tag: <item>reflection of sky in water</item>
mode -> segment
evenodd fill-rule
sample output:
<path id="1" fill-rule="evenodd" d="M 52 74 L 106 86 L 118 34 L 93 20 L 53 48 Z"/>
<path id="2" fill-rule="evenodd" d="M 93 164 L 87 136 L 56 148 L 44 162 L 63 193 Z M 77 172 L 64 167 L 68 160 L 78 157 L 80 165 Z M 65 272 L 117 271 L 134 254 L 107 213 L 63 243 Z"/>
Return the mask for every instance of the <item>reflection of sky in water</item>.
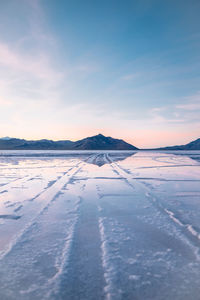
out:
<path id="1" fill-rule="evenodd" d="M 0 156 L 0 269 L 1 299 L 40 299 L 44 296 L 48 299 L 134 299 L 199 299 L 200 237 L 200 166 L 199 162 L 200 152 L 153 152 L 147 151 L 133 152 L 105 152 L 107 151 L 65 152 L 47 152 L 29 152 L 29 158 L 25 152 L 5 152 L 7 156 Z"/>

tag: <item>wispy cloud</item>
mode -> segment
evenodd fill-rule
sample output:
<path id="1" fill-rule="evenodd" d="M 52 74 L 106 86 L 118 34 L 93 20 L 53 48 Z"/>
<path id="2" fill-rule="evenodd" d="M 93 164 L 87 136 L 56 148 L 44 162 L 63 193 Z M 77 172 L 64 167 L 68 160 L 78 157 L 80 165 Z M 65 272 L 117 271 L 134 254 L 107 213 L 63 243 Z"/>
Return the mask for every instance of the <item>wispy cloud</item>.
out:
<path id="1" fill-rule="evenodd" d="M 41 106 L 47 105 L 47 101 L 57 101 L 59 98 L 59 85 L 61 84 L 63 77 L 63 73 L 55 65 L 52 54 L 53 44 L 54 39 L 45 28 L 45 17 L 39 0 L 33 1 L 27 0 L 21 2 L 21 5 L 27 6 L 27 14 L 25 17 L 28 21 L 29 25 L 28 30 L 25 35 L 18 38 L 10 43 L 0 39 L 0 92 L 0 103 L 4 108 L 12 103 L 11 110 L 16 111 L 20 109 L 21 118 L 23 119 L 22 111 L 35 107 L 32 112 L 36 111 L 39 101 Z M 30 45 L 28 49 L 26 45 Z M 10 113 L 8 115 L 9 118 Z"/>
<path id="2" fill-rule="evenodd" d="M 17 72 L 15 73 L 19 78 L 20 73 L 24 72 L 25 76 L 27 73 L 39 79 L 43 80 L 50 81 L 51 84 L 61 78 L 62 74 L 55 70 L 51 65 L 50 61 L 48 57 L 48 53 L 41 53 L 38 55 L 32 56 L 34 55 L 28 55 L 24 53 L 21 53 L 16 50 L 12 49 L 7 45 L 2 43 L 0 43 L 0 64 L 8 68 L 7 70 Z"/>
<path id="3" fill-rule="evenodd" d="M 179 99 L 179 102 L 182 102 L 182 104 L 173 104 L 165 106 L 157 107 L 155 107 L 149 110 L 149 114 L 151 122 L 151 123 L 166 124 L 176 124 L 179 126 L 188 125 L 192 124 L 197 127 L 199 126 L 199 122 L 200 100 L 200 92 L 198 92 L 190 96 Z"/>
<path id="4" fill-rule="evenodd" d="M 200 110 L 200 92 L 197 92 L 197 93 L 189 97 L 184 98 L 183 100 L 183 104 L 176 105 L 176 108 L 179 109 L 193 111 Z"/>
<path id="5" fill-rule="evenodd" d="M 127 81 L 131 81 L 137 79 L 142 76 L 142 73 L 138 72 L 136 73 L 132 73 L 122 76 L 121 79 Z"/>

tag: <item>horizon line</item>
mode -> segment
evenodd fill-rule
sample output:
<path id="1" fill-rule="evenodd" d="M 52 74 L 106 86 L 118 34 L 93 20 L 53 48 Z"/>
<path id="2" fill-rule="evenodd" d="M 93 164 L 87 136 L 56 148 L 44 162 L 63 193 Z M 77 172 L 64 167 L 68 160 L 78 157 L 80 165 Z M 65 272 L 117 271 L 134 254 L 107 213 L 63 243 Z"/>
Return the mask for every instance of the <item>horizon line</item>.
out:
<path id="1" fill-rule="evenodd" d="M 129 142 L 127 142 L 122 138 L 113 138 L 113 137 L 109 135 L 105 135 L 101 133 L 99 133 L 91 136 L 87 136 L 83 138 L 77 140 L 65 139 L 50 139 L 46 138 L 36 139 L 31 139 L 21 138 L 5 136 L 0 138 L 0 140 L 10 141 L 8 140 L 12 139 L 16 139 L 28 141 L 50 141 L 55 142 L 64 141 L 77 142 L 84 139 L 93 137 L 101 135 L 102 136 L 109 138 L 109 137 L 115 139 L 122 140 L 127 143 L 137 148 L 139 149 L 137 150 L 158 150 L 163 148 L 172 147 L 178 146 L 176 147 L 187 145 L 187 144 L 197 140 L 199 139 L 197 136 L 197 138 L 193 140 L 191 139 L 188 143 L 184 144 L 179 144 L 167 146 L 160 146 L 156 147 L 140 148 Z"/>

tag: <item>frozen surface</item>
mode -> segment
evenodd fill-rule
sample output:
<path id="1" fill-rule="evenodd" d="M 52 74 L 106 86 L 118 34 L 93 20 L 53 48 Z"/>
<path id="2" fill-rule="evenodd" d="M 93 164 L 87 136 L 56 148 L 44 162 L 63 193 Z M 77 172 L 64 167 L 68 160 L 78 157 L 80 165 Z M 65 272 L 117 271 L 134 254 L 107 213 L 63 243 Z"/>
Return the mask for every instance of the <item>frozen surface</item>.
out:
<path id="1" fill-rule="evenodd" d="M 101 299 L 152 300 L 185 299 L 200 300 L 200 151 L 153 152 L 147 151 L 136 152 L 92 151 L 0 151 L 0 300 L 21 300 L 50 299 L 63 300 L 84 299 L 88 300 Z"/>

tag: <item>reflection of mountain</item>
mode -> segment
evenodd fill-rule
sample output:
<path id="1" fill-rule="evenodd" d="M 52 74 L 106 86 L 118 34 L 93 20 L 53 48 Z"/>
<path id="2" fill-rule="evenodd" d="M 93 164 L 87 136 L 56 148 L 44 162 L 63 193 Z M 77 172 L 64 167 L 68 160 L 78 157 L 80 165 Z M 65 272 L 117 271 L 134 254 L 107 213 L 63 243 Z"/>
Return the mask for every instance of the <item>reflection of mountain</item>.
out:
<path id="1" fill-rule="evenodd" d="M 0 150 L 11 150 L 136 150 L 137 148 L 132 145 L 127 143 L 120 139 L 115 139 L 111 137 L 106 137 L 99 133 L 98 135 L 90 137 L 74 142 L 67 140 L 59 141 L 45 140 L 47 139 L 33 141 L 29 141 L 22 139 L 8 138 L 4 138 L 0 139 Z"/>
<path id="2" fill-rule="evenodd" d="M 122 161 L 131 156 L 137 153 L 138 152 L 132 153 L 124 152 L 121 152 L 117 153 L 98 153 L 93 155 L 87 159 L 86 158 L 86 162 L 92 164 L 96 165 L 100 167 L 106 164 L 109 164 L 113 162 Z"/>
<path id="3" fill-rule="evenodd" d="M 83 161 L 89 164 L 91 164 L 96 165 L 100 167 L 106 164 L 110 164 L 110 163 L 124 160 L 129 157 L 137 153 L 138 152 L 116 151 L 110 152 L 112 151 L 107 152 L 103 152 L 77 151 L 41 151 L 37 152 L 33 151 L 28 152 L 26 151 L 14 151 L 11 153 L 5 153 L 7 154 L 0 153 L 0 164 L 2 163 L 3 164 L 7 163 L 11 164 L 16 165 L 23 160 L 28 160 L 32 158 L 37 158 L 37 160 L 41 160 L 46 159 L 44 160 L 60 159 L 64 160 L 75 159 Z"/>
<path id="4" fill-rule="evenodd" d="M 189 155 L 190 158 L 198 162 L 199 164 L 200 162 L 200 155 L 198 156 Z"/>
<path id="5" fill-rule="evenodd" d="M 193 160 L 198 161 L 196 162 L 200 163 L 200 154 L 198 155 L 199 154 L 195 154 L 187 153 L 189 154 L 185 153 L 187 154 L 182 154 L 176 153 L 176 155 L 180 155 L 188 157 Z"/>

